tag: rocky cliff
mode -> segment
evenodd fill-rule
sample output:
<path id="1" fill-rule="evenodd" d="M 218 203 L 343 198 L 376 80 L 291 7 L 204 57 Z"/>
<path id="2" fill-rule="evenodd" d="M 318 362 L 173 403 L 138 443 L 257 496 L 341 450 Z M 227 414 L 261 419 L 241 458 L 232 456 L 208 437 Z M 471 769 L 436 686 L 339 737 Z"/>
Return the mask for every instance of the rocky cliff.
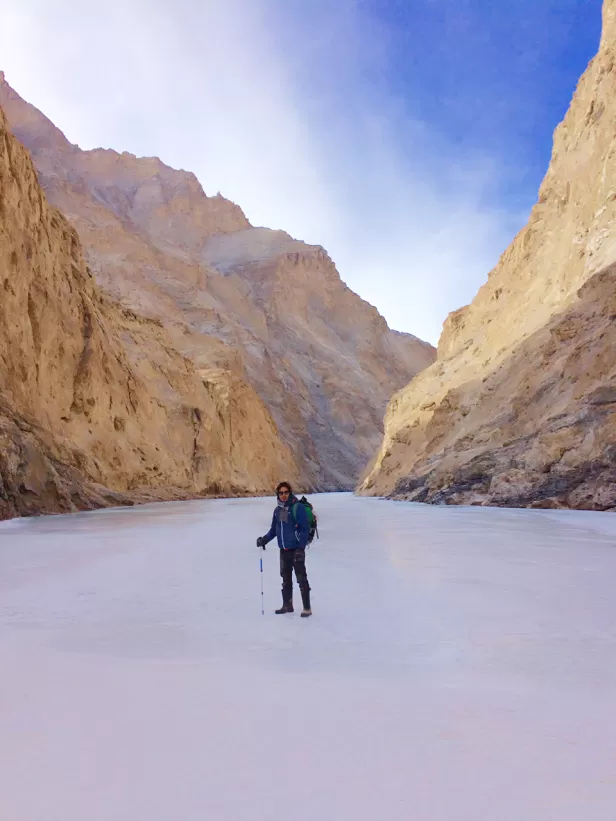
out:
<path id="1" fill-rule="evenodd" d="M 214 350 L 209 362 L 196 363 L 179 353 L 159 320 L 143 318 L 114 302 L 97 287 L 84 260 L 78 234 L 58 209 L 48 204 L 28 153 L 9 131 L 4 115 L 0 109 L 0 518 L 35 513 L 64 511 L 151 498 L 173 498 L 214 493 L 243 493 L 269 490 L 281 473 L 299 475 L 290 450 L 281 443 L 273 420 L 254 390 L 233 371 L 219 368 Z"/>
<path id="2" fill-rule="evenodd" d="M 346 287 L 324 249 L 295 240 L 283 232 L 251 227 L 239 207 L 220 196 L 206 197 L 194 175 L 169 168 L 155 158 L 140 158 L 107 150 L 81 151 L 38 111 L 20 98 L 0 75 L 0 103 L 6 111 L 12 130 L 31 151 L 45 193 L 75 224 L 84 244 L 86 260 L 99 285 L 129 309 L 161 321 L 175 345 L 198 368 L 204 361 L 224 369 L 253 386 L 271 413 L 286 445 L 291 449 L 305 487 L 325 489 L 351 488 L 382 439 L 382 416 L 389 396 L 434 359 L 435 349 L 412 336 L 391 331 L 378 312 Z"/>
<path id="3" fill-rule="evenodd" d="M 437 361 L 394 396 L 387 411 L 383 445 L 361 485 L 361 492 L 432 502 L 609 509 L 616 506 L 616 384 L 615 377 L 616 315 L 614 267 L 616 243 L 616 0 L 605 0 L 601 49 L 580 81 L 568 113 L 555 133 L 552 159 L 528 223 L 506 251 L 471 304 L 448 316 L 438 348 Z"/>

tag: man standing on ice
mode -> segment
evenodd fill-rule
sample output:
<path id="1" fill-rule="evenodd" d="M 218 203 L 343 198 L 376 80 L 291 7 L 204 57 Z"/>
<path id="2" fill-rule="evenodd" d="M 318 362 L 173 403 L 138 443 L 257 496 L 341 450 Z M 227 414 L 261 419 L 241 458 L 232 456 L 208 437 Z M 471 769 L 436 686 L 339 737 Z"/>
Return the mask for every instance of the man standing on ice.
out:
<path id="1" fill-rule="evenodd" d="M 280 552 L 280 572 L 282 579 L 282 607 L 274 612 L 278 614 L 290 613 L 294 612 L 293 601 L 293 582 L 292 575 L 294 570 L 301 593 L 303 605 L 302 617 L 311 616 L 310 592 L 305 563 L 305 552 L 309 537 L 310 528 L 306 509 L 293 494 L 291 486 L 286 482 L 281 482 L 276 489 L 277 497 L 277 505 L 273 514 L 271 528 L 266 535 L 257 539 L 257 546 L 263 549 L 276 535 Z"/>

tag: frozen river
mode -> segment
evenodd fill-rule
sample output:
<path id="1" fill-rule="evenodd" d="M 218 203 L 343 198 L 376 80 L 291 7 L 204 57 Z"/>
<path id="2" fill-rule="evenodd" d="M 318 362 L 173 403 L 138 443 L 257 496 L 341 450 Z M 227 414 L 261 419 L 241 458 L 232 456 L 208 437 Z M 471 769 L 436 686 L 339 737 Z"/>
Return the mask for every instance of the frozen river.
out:
<path id="1" fill-rule="evenodd" d="M 263 555 L 266 615 L 261 615 L 259 552 L 253 542 L 269 528 L 274 499 L 189 502 L 0 523 L 0 820 L 7 821 L 477 821 L 612 821 L 616 816 L 616 516 L 609 514 L 429 507 L 327 494 L 315 498 L 322 537 L 307 554 L 314 617 L 272 615 L 279 602 L 278 550 L 273 543 Z"/>

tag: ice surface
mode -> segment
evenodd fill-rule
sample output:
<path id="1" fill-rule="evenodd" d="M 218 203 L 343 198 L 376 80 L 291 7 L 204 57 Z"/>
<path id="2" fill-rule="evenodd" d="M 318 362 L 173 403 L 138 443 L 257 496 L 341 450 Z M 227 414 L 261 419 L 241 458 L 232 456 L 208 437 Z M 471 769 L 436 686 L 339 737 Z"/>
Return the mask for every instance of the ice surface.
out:
<path id="1" fill-rule="evenodd" d="M 0 821 L 491 821 L 612 821 L 616 816 L 616 515 L 428 507 L 338 495 L 316 496 L 322 538 L 307 554 L 315 614 L 312 619 L 271 614 L 279 602 L 278 551 L 272 544 L 264 554 L 266 617 L 261 617 L 259 555 L 253 540 L 269 527 L 272 499 L 189 502 L 10 522 L 0 525 Z"/>

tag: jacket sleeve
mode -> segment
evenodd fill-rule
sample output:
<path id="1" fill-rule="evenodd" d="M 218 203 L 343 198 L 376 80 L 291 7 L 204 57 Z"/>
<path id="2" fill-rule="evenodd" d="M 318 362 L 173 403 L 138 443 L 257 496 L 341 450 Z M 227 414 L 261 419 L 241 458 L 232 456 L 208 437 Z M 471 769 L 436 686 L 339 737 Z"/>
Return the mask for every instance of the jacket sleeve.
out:
<path id="1" fill-rule="evenodd" d="M 270 529 L 267 534 L 263 538 L 266 545 L 275 538 L 276 534 L 276 511 L 275 509 L 272 518 L 272 523 Z"/>
<path id="2" fill-rule="evenodd" d="M 296 515 L 296 528 L 298 536 L 298 543 L 303 546 L 307 544 L 309 536 L 309 524 L 306 510 L 303 504 L 297 503 L 295 507 Z"/>

